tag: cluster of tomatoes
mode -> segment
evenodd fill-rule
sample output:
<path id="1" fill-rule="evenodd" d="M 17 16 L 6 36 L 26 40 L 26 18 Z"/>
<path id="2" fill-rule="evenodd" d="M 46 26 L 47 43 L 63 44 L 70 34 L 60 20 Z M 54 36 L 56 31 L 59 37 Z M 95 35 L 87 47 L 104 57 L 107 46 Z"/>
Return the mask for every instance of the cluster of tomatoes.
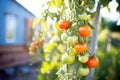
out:
<path id="1" fill-rule="evenodd" d="M 39 47 L 42 42 L 42 45 L 45 41 L 45 38 L 40 39 L 42 38 L 40 38 L 40 33 L 37 31 L 34 32 L 33 42 L 30 44 L 29 51 L 31 55 L 34 53 L 38 52 L 38 47 Z"/>
<path id="2" fill-rule="evenodd" d="M 67 31 L 71 26 L 70 22 L 66 20 L 63 20 L 59 25 L 60 29 L 64 31 L 63 32 L 61 35 L 61 40 L 67 44 L 72 46 L 67 47 L 69 46 L 67 46 L 66 52 L 62 55 L 62 62 L 65 64 L 73 64 L 75 61 L 77 57 L 77 59 L 78 61 L 84 65 L 85 66 L 79 66 L 78 74 L 82 76 L 87 76 L 89 74 L 90 70 L 89 68 L 94 68 L 98 66 L 99 65 L 99 61 L 97 57 L 96 56 L 92 56 L 88 53 L 87 46 L 86 42 L 81 42 L 80 43 L 79 38 L 78 36 L 79 35 L 81 38 L 85 38 L 89 36 L 91 32 L 91 29 L 88 25 L 80 26 L 78 30 L 78 34 L 77 37 L 76 35 L 72 34 L 69 35 L 69 33 Z"/>

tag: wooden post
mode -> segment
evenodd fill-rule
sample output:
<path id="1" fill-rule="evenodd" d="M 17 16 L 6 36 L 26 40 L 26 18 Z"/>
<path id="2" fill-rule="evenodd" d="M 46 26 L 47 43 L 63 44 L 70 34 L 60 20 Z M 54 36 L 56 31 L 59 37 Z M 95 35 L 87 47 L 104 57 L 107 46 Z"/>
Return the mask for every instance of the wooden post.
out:
<path id="1" fill-rule="evenodd" d="M 91 55 L 96 54 L 97 47 L 98 43 L 98 36 L 100 23 L 101 19 L 100 21 L 100 15 L 98 14 L 95 18 L 94 22 L 95 30 L 93 30 L 90 44 L 90 51 Z M 91 71 L 87 77 L 86 80 L 93 80 L 93 78 L 92 78 L 94 73 L 94 69 L 95 68 L 91 69 Z"/>

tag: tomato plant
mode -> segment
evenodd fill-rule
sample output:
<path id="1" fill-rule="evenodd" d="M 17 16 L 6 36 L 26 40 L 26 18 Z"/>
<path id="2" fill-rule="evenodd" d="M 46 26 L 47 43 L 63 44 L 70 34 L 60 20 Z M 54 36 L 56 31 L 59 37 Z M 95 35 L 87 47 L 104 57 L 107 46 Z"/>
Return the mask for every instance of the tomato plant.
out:
<path id="1" fill-rule="evenodd" d="M 97 57 L 90 57 L 87 63 L 87 66 L 90 68 L 94 68 L 98 66 L 99 65 L 99 61 Z"/>
<path id="2" fill-rule="evenodd" d="M 44 8 L 41 14 L 43 16 L 39 19 L 40 18 L 35 18 L 35 22 L 33 22 L 33 28 L 39 24 L 41 24 L 40 31 L 35 33 L 34 37 L 35 37 L 31 45 L 33 47 L 35 47 L 40 50 L 37 51 L 42 54 L 40 54 L 38 56 L 42 57 L 44 61 L 42 64 L 40 71 L 44 74 L 47 73 L 47 74 L 52 72 L 49 72 L 53 69 L 55 69 L 53 64 L 56 63 L 60 65 L 56 69 L 60 68 L 59 69 L 57 73 L 59 79 L 60 78 L 62 80 L 79 80 L 79 75 L 80 76 L 86 76 L 88 75 L 90 71 L 89 70 L 90 67 L 84 67 L 84 65 L 88 65 L 91 55 L 88 55 L 89 50 L 89 46 L 86 45 L 89 44 L 86 38 L 91 34 L 92 28 L 89 28 L 94 25 L 91 23 L 90 22 L 91 20 L 94 16 L 95 12 L 90 12 L 90 8 L 91 10 L 94 6 L 94 0 L 90 0 L 88 3 L 88 0 L 49 0 L 44 4 L 43 8 Z M 45 44 L 42 44 L 41 43 L 42 36 L 43 37 L 45 37 L 45 35 L 47 39 L 51 38 L 49 39 L 51 40 L 47 40 Z M 52 25 L 53 27 L 50 26 L 48 21 L 49 17 L 53 21 Z M 40 44 L 38 43 L 35 41 L 40 41 Z M 79 66 L 83 66 L 79 68 L 78 69 Z M 59 57 L 55 56 L 58 55 L 59 55 Z M 58 62 L 61 61 L 63 62 Z"/>

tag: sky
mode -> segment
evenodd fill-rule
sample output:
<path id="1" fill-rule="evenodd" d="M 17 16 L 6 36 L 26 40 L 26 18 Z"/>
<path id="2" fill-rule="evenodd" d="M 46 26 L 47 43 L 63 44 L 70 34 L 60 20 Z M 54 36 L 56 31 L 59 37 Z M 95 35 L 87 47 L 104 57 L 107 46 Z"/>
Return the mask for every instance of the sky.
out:
<path id="1" fill-rule="evenodd" d="M 46 2 L 47 1 L 49 0 L 15 0 L 22 5 L 28 10 L 36 16 L 38 17 L 42 16 L 40 14 L 43 9 L 42 8 L 42 4 Z M 119 4 L 115 1 L 117 0 L 111 0 L 113 1 L 109 3 L 109 6 L 111 10 L 110 13 L 107 8 L 102 8 L 100 11 L 101 16 L 105 17 L 106 18 L 111 20 L 112 21 L 116 21 L 120 15 L 117 11 L 116 13 L 116 9 L 118 5 Z"/>
<path id="2" fill-rule="evenodd" d="M 119 12 L 116 11 L 117 6 L 118 8 L 118 3 L 114 0 L 111 2 L 110 2 L 108 6 L 109 6 L 110 10 L 110 13 L 106 7 L 101 9 L 100 12 L 101 16 L 102 16 L 113 21 L 116 21 L 119 17 L 120 16 Z"/>

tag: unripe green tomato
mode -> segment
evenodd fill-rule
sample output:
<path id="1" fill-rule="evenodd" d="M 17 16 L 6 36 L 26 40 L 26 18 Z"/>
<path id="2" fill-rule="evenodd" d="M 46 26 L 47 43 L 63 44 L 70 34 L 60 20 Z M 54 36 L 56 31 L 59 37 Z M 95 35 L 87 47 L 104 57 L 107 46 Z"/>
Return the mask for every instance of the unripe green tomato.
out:
<path id="1" fill-rule="evenodd" d="M 82 67 L 80 67 L 78 71 L 78 74 L 81 76 L 87 76 L 88 75 L 90 71 L 88 67 L 84 68 Z"/>
<path id="2" fill-rule="evenodd" d="M 68 42 L 69 43 L 75 45 L 78 41 L 78 37 L 76 36 L 69 36 L 67 40 Z"/>
<path id="3" fill-rule="evenodd" d="M 87 62 L 89 58 L 89 54 L 85 54 L 83 55 L 79 55 L 79 61 L 82 63 L 86 63 Z"/>
<path id="4" fill-rule="evenodd" d="M 67 41 L 68 35 L 68 34 L 64 32 L 63 34 L 62 32 L 61 39 L 63 41 Z"/>
<path id="5" fill-rule="evenodd" d="M 65 52 L 62 56 L 62 59 L 61 59 L 63 63 L 68 64 L 72 64 L 75 60 L 75 56 L 73 54 L 72 56 L 70 52 L 70 54 L 66 53 Z"/>

